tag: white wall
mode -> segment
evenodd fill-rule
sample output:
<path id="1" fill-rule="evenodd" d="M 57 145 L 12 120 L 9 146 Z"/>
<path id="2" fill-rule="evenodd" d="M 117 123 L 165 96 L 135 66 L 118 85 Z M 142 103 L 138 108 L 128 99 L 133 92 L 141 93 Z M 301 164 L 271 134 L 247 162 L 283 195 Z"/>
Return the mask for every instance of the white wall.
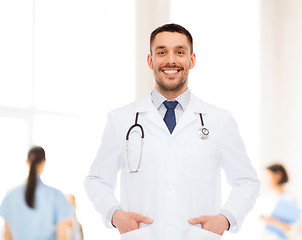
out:
<path id="1" fill-rule="evenodd" d="M 261 87 L 261 166 L 263 167 L 275 161 L 278 161 L 285 164 L 289 171 L 291 179 L 289 187 L 293 190 L 300 188 L 302 181 L 301 171 L 302 165 L 301 161 L 302 157 L 302 129 L 301 125 L 302 115 L 302 47 L 302 1 L 298 0 L 262 0 L 262 42 Z M 294 191 L 302 197 L 301 191 Z"/>

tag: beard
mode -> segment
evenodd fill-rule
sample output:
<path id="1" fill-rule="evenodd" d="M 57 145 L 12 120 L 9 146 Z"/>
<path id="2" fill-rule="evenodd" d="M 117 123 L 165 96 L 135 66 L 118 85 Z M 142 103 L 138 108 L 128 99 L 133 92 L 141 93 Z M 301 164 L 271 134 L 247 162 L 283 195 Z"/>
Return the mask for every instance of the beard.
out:
<path id="1" fill-rule="evenodd" d="M 166 65 L 160 68 L 159 67 L 157 74 L 155 74 L 155 79 L 159 87 L 160 88 L 164 91 L 177 91 L 181 89 L 186 83 L 188 78 L 188 70 L 185 70 L 184 67 L 180 66 L 181 67 L 174 65 Z M 178 69 L 178 70 L 183 72 L 183 74 L 176 79 L 170 79 L 161 75 L 162 71 L 165 68 Z"/>
<path id="2" fill-rule="evenodd" d="M 159 78 L 156 78 L 156 81 L 158 85 L 162 90 L 167 91 L 177 91 L 183 87 L 187 81 L 187 76 L 182 78 L 181 78 L 176 82 L 170 83 L 172 84 L 164 83 L 166 82 Z M 171 81 L 173 81 L 172 79 Z"/>

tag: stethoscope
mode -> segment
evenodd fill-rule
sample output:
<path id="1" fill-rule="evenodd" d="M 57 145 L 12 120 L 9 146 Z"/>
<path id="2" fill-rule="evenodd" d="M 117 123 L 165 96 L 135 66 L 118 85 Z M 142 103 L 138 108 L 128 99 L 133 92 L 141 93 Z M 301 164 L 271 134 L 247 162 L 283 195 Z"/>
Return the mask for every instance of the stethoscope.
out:
<path id="1" fill-rule="evenodd" d="M 205 126 L 204 128 L 203 116 L 202 118 L 202 113 L 199 113 L 201 122 L 201 128 L 198 129 L 198 134 L 202 140 L 203 138 L 205 141 L 208 137 L 209 135 L 209 131 Z"/>
<path id="2" fill-rule="evenodd" d="M 142 125 L 138 123 L 139 112 L 137 112 L 136 115 L 135 119 L 135 123 L 130 127 L 126 135 L 126 156 L 128 167 L 129 173 L 136 173 L 140 172 L 141 163 L 142 159 L 142 153 L 144 141 L 144 130 Z M 129 153 L 128 144 L 129 146 L 129 137 L 131 133 L 131 131 L 136 127 L 137 127 L 140 129 L 141 133 L 141 148 L 138 166 L 137 166 L 136 170 L 134 170 L 130 168 Z M 206 140 L 209 136 L 209 131 L 204 125 L 204 123 L 202 113 L 199 113 L 201 122 L 201 128 L 198 129 L 198 135 L 201 139 Z"/>
<path id="3" fill-rule="evenodd" d="M 136 113 L 135 124 L 130 127 L 126 135 L 126 155 L 128 167 L 129 173 L 136 173 L 140 171 L 141 162 L 142 158 L 142 152 L 144 140 L 144 130 L 142 126 L 143 125 L 138 124 L 138 118 L 139 114 L 138 112 Z M 138 165 L 136 170 L 131 170 L 130 166 L 129 157 L 129 147 L 128 149 L 129 141 L 129 137 L 131 133 L 131 131 L 136 127 L 138 127 L 140 129 L 141 133 L 141 149 L 139 161 Z"/>

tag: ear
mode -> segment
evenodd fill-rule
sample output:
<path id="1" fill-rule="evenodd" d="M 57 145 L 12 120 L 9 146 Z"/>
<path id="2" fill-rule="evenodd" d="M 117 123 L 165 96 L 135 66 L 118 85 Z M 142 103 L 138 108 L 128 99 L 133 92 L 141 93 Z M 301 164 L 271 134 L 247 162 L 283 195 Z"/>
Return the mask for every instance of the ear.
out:
<path id="1" fill-rule="evenodd" d="M 39 163 L 37 167 L 37 174 L 39 174 L 39 175 L 44 171 L 46 160 L 45 159 Z"/>
<path id="2" fill-rule="evenodd" d="M 190 69 L 192 69 L 195 65 L 196 61 L 196 57 L 195 53 L 193 53 L 191 54 L 190 65 Z"/>
<path id="3" fill-rule="evenodd" d="M 150 69 L 153 70 L 153 62 L 151 53 L 149 54 L 148 54 L 147 58 L 147 62 Z"/>
<path id="4" fill-rule="evenodd" d="M 281 171 L 278 171 L 274 174 L 278 177 L 275 177 L 278 179 L 278 183 L 281 181 L 282 177 L 283 176 Z"/>

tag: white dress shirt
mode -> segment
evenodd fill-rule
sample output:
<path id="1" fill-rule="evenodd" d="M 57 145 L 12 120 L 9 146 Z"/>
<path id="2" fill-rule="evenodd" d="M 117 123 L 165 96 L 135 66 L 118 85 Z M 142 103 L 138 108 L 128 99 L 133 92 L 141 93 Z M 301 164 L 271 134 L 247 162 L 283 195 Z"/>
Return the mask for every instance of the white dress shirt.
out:
<path id="1" fill-rule="evenodd" d="M 188 105 L 190 100 L 190 96 L 191 94 L 189 90 L 187 89 L 186 91 L 174 99 L 168 101 L 177 101 L 178 103 L 175 109 L 175 112 L 176 124 L 180 118 Z M 162 94 L 161 95 L 155 87 L 151 94 L 151 99 L 154 105 L 163 119 L 167 110 L 163 103 L 166 99 L 167 100 Z"/>

